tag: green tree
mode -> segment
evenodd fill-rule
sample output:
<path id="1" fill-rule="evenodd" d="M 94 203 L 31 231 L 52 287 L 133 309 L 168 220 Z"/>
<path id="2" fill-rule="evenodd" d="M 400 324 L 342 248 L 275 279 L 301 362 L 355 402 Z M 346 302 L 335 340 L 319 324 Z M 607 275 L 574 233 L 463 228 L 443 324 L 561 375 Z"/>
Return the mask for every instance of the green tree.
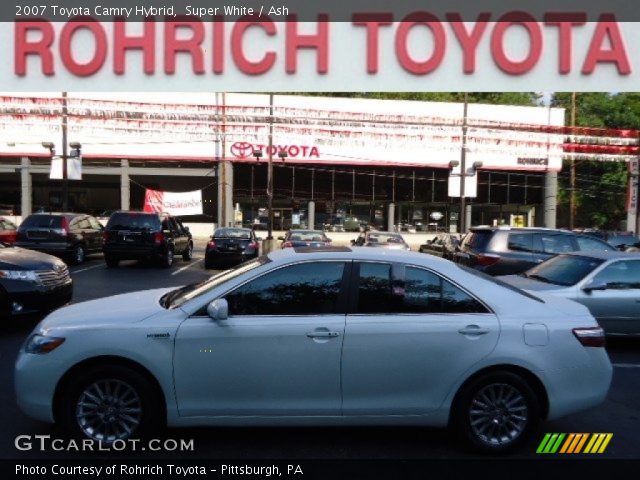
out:
<path id="1" fill-rule="evenodd" d="M 598 160 L 577 160 L 576 165 L 576 197 L 577 213 L 575 227 L 595 227 L 616 229 L 626 217 L 626 191 L 628 179 L 628 168 L 626 163 L 607 161 L 603 158 Z M 576 93 L 575 125 L 585 127 L 624 129 L 640 129 L 640 94 L 635 93 L 613 94 L 601 92 Z M 570 199 L 570 166 L 567 160 L 559 177 L 559 196 L 560 224 L 568 224 L 568 211 Z M 571 93 L 563 92 L 554 94 L 551 105 L 566 108 L 566 124 L 571 126 Z"/>

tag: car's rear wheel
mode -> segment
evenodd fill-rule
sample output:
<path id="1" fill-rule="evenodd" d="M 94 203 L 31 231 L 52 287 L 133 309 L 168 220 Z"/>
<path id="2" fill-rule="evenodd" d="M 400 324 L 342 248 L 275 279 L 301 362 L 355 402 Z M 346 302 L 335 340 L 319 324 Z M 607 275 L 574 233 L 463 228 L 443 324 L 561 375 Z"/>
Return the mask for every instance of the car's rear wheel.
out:
<path id="1" fill-rule="evenodd" d="M 535 431 L 540 420 L 540 403 L 535 393 L 525 380 L 512 372 L 489 372 L 464 385 L 457 397 L 453 409 L 453 425 L 461 439 L 474 449 L 484 452 L 497 454 L 512 451 L 525 443 Z"/>
<path id="2" fill-rule="evenodd" d="M 109 256 L 105 256 L 105 261 L 108 268 L 114 268 L 118 267 L 120 260 L 117 258 Z"/>
<path id="3" fill-rule="evenodd" d="M 161 266 L 164 268 L 169 268 L 173 265 L 174 257 L 174 253 L 172 249 L 171 248 L 167 248 L 161 259 Z"/>
<path id="4" fill-rule="evenodd" d="M 153 432 L 162 421 L 162 409 L 159 404 L 154 386 L 145 376 L 130 368 L 115 365 L 94 367 L 81 372 L 69 381 L 66 389 L 62 394 L 59 420 L 72 436 L 80 438 L 88 438 L 106 444 L 110 444 L 117 440 L 124 440 L 143 437 Z"/>
<path id="5" fill-rule="evenodd" d="M 189 242 L 187 249 L 184 251 L 182 256 L 184 261 L 189 261 L 192 259 L 193 255 L 193 243 Z"/>

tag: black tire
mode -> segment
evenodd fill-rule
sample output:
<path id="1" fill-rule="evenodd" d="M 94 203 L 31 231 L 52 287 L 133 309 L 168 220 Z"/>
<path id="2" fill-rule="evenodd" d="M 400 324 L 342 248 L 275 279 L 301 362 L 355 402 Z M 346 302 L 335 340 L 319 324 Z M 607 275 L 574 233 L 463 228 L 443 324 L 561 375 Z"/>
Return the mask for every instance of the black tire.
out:
<path id="1" fill-rule="evenodd" d="M 174 259 L 174 253 L 172 249 L 171 248 L 167 248 L 167 250 L 166 250 L 161 258 L 160 263 L 161 267 L 164 268 L 168 269 L 172 267 Z"/>
<path id="2" fill-rule="evenodd" d="M 117 258 L 105 255 L 105 261 L 108 268 L 117 268 L 119 264 L 120 260 Z"/>
<path id="3" fill-rule="evenodd" d="M 108 444 L 113 442 L 116 438 L 126 440 L 130 438 L 145 438 L 157 432 L 165 423 L 164 410 L 161 404 L 157 387 L 145 376 L 133 369 L 117 364 L 91 367 L 81 371 L 67 381 L 59 399 L 59 407 L 56 419 L 73 438 L 88 438 Z M 124 414 L 137 419 L 137 423 L 127 433 L 119 426 L 121 433 L 119 436 L 113 427 L 118 425 L 115 419 L 111 425 L 110 430 L 114 438 L 106 437 L 103 428 L 107 420 L 106 413 L 102 412 L 104 419 L 97 420 L 98 416 L 90 406 L 94 401 L 89 398 L 102 398 L 106 405 L 113 406 L 117 417 L 119 409 L 129 409 Z M 117 390 L 122 395 L 122 401 L 118 402 L 106 395 L 100 397 L 93 385 L 103 386 L 100 391 L 106 392 L 105 383 L 119 386 Z M 92 417 L 95 422 L 88 422 Z M 117 391 L 112 387 L 111 392 Z M 89 392 L 89 396 L 83 392 Z"/>
<path id="4" fill-rule="evenodd" d="M 503 371 L 497 371 L 483 374 L 464 385 L 456 397 L 452 410 L 451 425 L 460 440 L 475 451 L 492 454 L 508 453 L 517 449 L 528 441 L 537 428 L 541 419 L 540 403 L 534 391 L 524 379 L 514 373 Z M 489 393 L 495 388 L 494 392 L 499 392 L 502 387 L 503 398 L 511 399 L 507 402 L 498 402 L 498 408 L 492 409 Z M 474 427 L 471 417 L 472 404 L 475 412 L 491 412 L 486 414 L 475 413 Z M 479 431 L 488 424 L 490 424 L 484 432 Z M 518 417 L 527 418 L 523 422 Z M 510 414 L 507 407 L 512 409 Z M 487 408 L 482 407 L 486 404 Z"/>
<path id="5" fill-rule="evenodd" d="M 193 243 L 189 242 L 187 249 L 183 252 L 182 257 L 184 261 L 190 261 L 193 257 Z"/>
<path id="6" fill-rule="evenodd" d="M 86 253 L 85 246 L 81 244 L 77 244 L 73 249 L 70 260 L 73 265 L 77 265 L 81 264 L 85 261 Z"/>

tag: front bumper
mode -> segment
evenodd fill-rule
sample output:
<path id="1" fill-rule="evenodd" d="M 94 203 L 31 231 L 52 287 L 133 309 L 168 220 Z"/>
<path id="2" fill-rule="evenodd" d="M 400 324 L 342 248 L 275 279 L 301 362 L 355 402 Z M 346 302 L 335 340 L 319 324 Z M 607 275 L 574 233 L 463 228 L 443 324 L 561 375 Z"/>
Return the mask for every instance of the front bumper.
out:
<path id="1" fill-rule="evenodd" d="M 31 282 L 13 280 L 2 283 L 8 295 L 9 312 L 12 317 L 18 315 L 49 312 L 65 305 L 71 301 L 73 293 L 73 282 L 70 278 L 67 283 L 54 287 L 47 287 Z"/>

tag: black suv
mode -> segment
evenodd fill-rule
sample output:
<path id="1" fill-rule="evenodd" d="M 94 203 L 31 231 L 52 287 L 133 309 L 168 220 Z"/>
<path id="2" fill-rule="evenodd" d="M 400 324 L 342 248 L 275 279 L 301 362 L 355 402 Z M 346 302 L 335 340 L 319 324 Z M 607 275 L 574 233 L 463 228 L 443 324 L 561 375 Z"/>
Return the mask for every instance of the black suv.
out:
<path id="1" fill-rule="evenodd" d="M 184 260 L 191 260 L 193 251 L 193 242 L 191 233 L 178 219 L 167 214 L 125 211 L 120 211 L 112 214 L 104 231 L 104 245 L 103 249 L 107 266 L 111 268 L 118 266 L 120 260 L 142 260 L 153 259 L 159 261 L 163 267 L 168 268 L 172 266 L 175 255 L 181 255 Z"/>
<path id="2" fill-rule="evenodd" d="M 79 264 L 83 262 L 87 254 L 102 252 L 103 227 L 97 219 L 86 214 L 66 213 L 38 213 L 29 216 L 23 220 L 17 231 L 15 246 L 35 250 L 64 258 L 74 264 Z"/>
<path id="3" fill-rule="evenodd" d="M 454 255 L 454 262 L 475 268 L 491 275 L 507 275 L 520 273 L 558 254 L 579 251 L 616 251 L 615 247 L 594 237 L 585 235 L 579 235 L 569 231 L 537 228 L 481 227 L 471 229 L 464 239 L 459 249 Z"/>

